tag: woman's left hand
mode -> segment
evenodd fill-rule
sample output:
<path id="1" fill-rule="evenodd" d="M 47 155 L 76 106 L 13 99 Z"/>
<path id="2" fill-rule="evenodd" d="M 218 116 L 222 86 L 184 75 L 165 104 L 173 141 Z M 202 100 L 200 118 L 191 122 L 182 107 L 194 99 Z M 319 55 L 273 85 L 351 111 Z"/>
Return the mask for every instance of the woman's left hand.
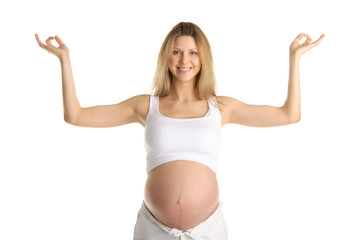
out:
<path id="1" fill-rule="evenodd" d="M 306 52 L 310 50 L 314 47 L 320 44 L 320 43 L 323 39 L 325 36 L 325 34 L 322 34 L 320 38 L 316 41 L 311 43 L 312 39 L 311 38 L 308 34 L 300 33 L 292 43 L 290 46 L 290 56 L 299 57 L 303 55 Z M 299 41 L 303 38 L 301 37 L 305 37 L 307 38 L 305 42 L 303 44 L 299 44 Z"/>

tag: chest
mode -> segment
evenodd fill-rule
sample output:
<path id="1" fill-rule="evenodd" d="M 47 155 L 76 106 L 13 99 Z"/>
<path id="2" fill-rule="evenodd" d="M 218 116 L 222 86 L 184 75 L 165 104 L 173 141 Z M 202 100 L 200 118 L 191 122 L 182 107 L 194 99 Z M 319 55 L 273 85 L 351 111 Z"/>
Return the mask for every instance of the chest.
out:
<path id="1" fill-rule="evenodd" d="M 164 116 L 171 118 L 183 119 L 196 118 L 202 118 L 208 113 L 209 109 L 208 102 L 206 101 L 201 101 L 193 103 L 186 103 L 188 104 L 180 103 L 172 103 L 172 104 L 165 101 L 159 101 L 158 108 L 159 113 Z"/>

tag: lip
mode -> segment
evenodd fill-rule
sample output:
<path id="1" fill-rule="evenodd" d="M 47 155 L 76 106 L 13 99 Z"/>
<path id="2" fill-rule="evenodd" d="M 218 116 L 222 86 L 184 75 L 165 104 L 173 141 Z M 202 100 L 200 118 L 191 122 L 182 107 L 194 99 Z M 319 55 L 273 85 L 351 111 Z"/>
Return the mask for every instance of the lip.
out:
<path id="1" fill-rule="evenodd" d="M 183 73 L 187 73 L 194 68 L 190 67 L 177 67 L 178 72 Z M 181 70 L 183 69 L 189 69 L 187 70 Z"/>

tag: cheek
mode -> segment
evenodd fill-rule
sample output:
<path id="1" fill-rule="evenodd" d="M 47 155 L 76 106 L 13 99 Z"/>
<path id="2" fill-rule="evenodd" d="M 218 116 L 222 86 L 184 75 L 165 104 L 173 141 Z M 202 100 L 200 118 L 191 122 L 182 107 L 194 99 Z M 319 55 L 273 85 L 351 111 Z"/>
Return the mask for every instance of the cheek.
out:
<path id="1" fill-rule="evenodd" d="M 195 63 L 198 67 L 200 70 L 201 66 L 201 62 L 200 59 L 197 59 L 195 62 Z"/>
<path id="2" fill-rule="evenodd" d="M 197 56 L 194 60 L 194 62 L 195 64 L 200 66 L 201 64 L 201 60 L 199 56 Z"/>
<path id="3" fill-rule="evenodd" d="M 172 58 L 170 58 L 168 62 L 168 69 L 174 76 L 176 69 L 176 64 L 177 66 L 176 62 L 176 59 Z"/>
<path id="4" fill-rule="evenodd" d="M 176 66 L 177 60 L 177 59 L 173 57 L 171 57 L 168 62 L 168 67 L 170 68 L 174 67 L 175 64 Z"/>

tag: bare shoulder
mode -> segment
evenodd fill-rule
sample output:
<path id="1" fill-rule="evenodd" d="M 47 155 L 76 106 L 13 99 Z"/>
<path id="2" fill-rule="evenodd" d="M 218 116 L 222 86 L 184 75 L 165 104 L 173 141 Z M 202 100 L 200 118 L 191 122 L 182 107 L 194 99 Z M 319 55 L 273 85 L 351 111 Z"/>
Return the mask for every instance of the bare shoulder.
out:
<path id="1" fill-rule="evenodd" d="M 231 122 L 233 114 L 235 109 L 239 109 L 246 104 L 237 99 L 231 97 L 225 96 L 216 96 L 217 104 L 218 102 L 218 107 L 220 111 L 222 120 L 222 126 Z"/>
<path id="2" fill-rule="evenodd" d="M 217 102 L 221 103 L 221 105 L 226 104 L 232 101 L 233 98 L 226 96 L 216 96 Z"/>
<path id="3" fill-rule="evenodd" d="M 216 96 L 217 103 L 219 103 L 219 107 L 221 111 L 226 111 L 224 112 L 231 111 L 232 111 L 232 109 L 240 106 L 244 104 L 244 103 L 237 99 L 231 97 L 225 96 Z"/>
<path id="4" fill-rule="evenodd" d="M 141 95 L 137 95 L 131 98 L 132 99 L 133 99 L 135 103 L 140 104 L 147 102 L 149 103 L 150 97 L 150 95 L 148 94 L 139 94 Z"/>

